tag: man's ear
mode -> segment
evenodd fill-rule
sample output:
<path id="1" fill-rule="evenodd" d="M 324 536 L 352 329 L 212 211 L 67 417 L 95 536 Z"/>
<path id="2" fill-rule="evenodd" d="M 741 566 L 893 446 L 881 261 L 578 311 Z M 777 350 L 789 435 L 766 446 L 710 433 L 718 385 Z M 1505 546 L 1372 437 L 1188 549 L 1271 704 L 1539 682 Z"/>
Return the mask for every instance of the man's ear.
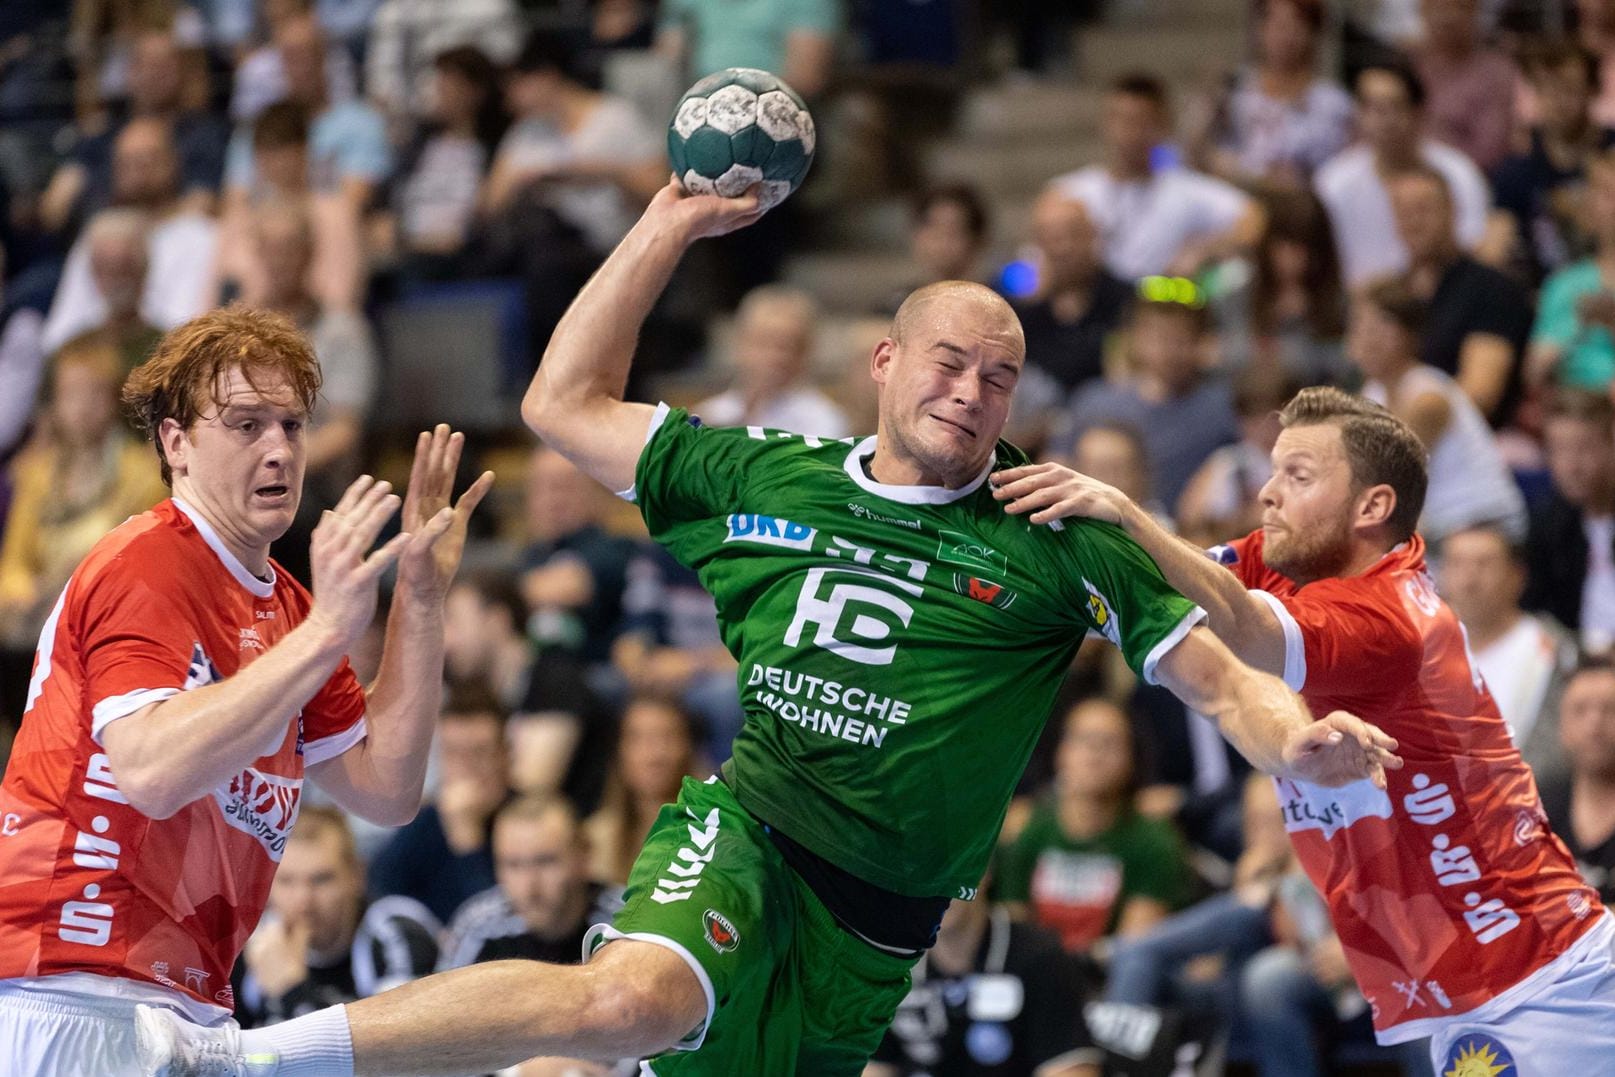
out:
<path id="1" fill-rule="evenodd" d="M 886 384 L 889 379 L 891 365 L 895 356 L 896 344 L 892 338 L 886 337 L 879 342 L 872 353 L 870 361 L 870 373 L 873 380 L 880 385 Z"/>
<path id="2" fill-rule="evenodd" d="M 157 432 L 156 439 L 171 472 L 177 475 L 185 472 L 188 454 L 191 443 L 188 434 L 175 418 L 170 417 L 163 420 Z"/>
<path id="3" fill-rule="evenodd" d="M 1397 497 L 1394 489 L 1388 484 L 1381 483 L 1368 487 L 1358 495 L 1354 522 L 1355 526 L 1366 529 L 1386 526 L 1396 511 Z"/>

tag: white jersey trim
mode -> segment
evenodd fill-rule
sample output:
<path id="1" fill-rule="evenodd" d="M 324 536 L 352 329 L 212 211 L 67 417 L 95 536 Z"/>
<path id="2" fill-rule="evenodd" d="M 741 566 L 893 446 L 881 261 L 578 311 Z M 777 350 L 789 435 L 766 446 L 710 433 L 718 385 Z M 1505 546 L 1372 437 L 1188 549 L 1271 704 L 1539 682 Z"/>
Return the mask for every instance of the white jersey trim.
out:
<path id="1" fill-rule="evenodd" d="M 59 620 L 64 607 L 67 589 L 65 585 L 42 628 L 38 642 L 36 668 L 30 682 L 22 713 L 28 714 L 43 691 L 43 687 L 52 669 L 54 648 Z"/>
<path id="2" fill-rule="evenodd" d="M 1567 950 L 1549 963 L 1481 1005 L 1461 1013 L 1406 1021 L 1375 1032 L 1377 1042 L 1382 1045 L 1394 1045 L 1435 1035 L 1454 1024 L 1490 1024 L 1502 1020 L 1508 1012 L 1547 990 L 1572 967 L 1600 949 L 1609 950 L 1615 943 L 1615 916 L 1606 910 L 1595 925 L 1588 930 Z"/>
<path id="3" fill-rule="evenodd" d="M 229 1009 L 199 1001 L 181 991 L 148 982 L 87 972 L 69 972 L 44 976 L 0 979 L 0 995 L 11 992 L 28 993 L 56 993 L 108 1001 L 129 1006 L 130 1010 L 137 1004 L 157 1006 L 178 1012 L 193 1023 L 212 1027 L 230 1019 L 232 1014 Z"/>
<path id="4" fill-rule="evenodd" d="M 1254 589 L 1248 592 L 1264 601 L 1273 611 L 1282 629 L 1285 642 L 1284 667 L 1281 676 L 1285 684 L 1293 691 L 1300 692 L 1305 684 L 1307 673 L 1304 638 L 1297 622 L 1279 598 L 1264 590 Z"/>
<path id="5" fill-rule="evenodd" d="M 1175 627 L 1150 650 L 1142 664 L 1141 672 L 1146 684 L 1157 684 L 1156 668 L 1161 659 L 1183 640 L 1194 626 L 1205 620 L 1207 615 L 1203 608 L 1195 605 L 1178 623 Z"/>
<path id="6" fill-rule="evenodd" d="M 862 461 L 876 452 L 877 436 L 869 436 L 856 444 L 845 459 L 844 469 L 852 481 L 867 492 L 879 497 L 899 503 L 916 505 L 925 504 L 937 505 L 953 503 L 975 492 L 984 483 L 996 464 L 996 458 L 989 458 L 979 474 L 969 483 L 954 490 L 939 486 L 905 485 L 880 483 L 865 474 Z"/>
<path id="7" fill-rule="evenodd" d="M 595 940 L 603 938 L 608 941 L 629 940 L 645 942 L 660 946 L 674 953 L 684 960 L 698 978 L 705 996 L 707 1010 L 705 1020 L 670 1049 L 677 1051 L 696 1051 L 702 1046 L 715 1014 L 716 1004 L 715 989 L 706 970 L 688 949 L 675 940 L 662 935 L 642 932 L 623 933 L 607 924 L 596 924 L 589 929 L 583 941 L 583 960 L 587 963 L 595 949 Z"/>
<path id="8" fill-rule="evenodd" d="M 102 731 L 112 722 L 128 716 L 154 703 L 160 702 L 179 694 L 180 688 L 165 687 L 139 689 L 101 700 L 92 707 L 91 737 L 98 744 L 102 744 Z"/>
<path id="9" fill-rule="evenodd" d="M 224 544 L 211 524 L 196 511 L 176 496 L 171 498 L 175 506 L 190 520 L 206 543 L 240 585 L 258 598 L 272 598 L 276 581 L 276 574 L 272 563 L 269 568 L 269 579 L 265 581 L 254 575 Z"/>
<path id="10" fill-rule="evenodd" d="M 312 741 L 304 742 L 304 761 L 305 767 L 319 764 L 339 756 L 354 747 L 367 736 L 367 719 L 363 715 L 355 723 L 346 729 L 335 734 Z"/>
<path id="11" fill-rule="evenodd" d="M 653 437 L 662 426 L 671 410 L 668 404 L 661 402 L 657 406 L 648 426 L 643 445 L 648 446 Z M 615 495 L 623 500 L 632 503 L 637 501 L 637 492 L 636 485 L 632 484 L 627 489 L 620 491 L 615 491 Z M 643 455 L 643 446 L 640 454 Z"/>

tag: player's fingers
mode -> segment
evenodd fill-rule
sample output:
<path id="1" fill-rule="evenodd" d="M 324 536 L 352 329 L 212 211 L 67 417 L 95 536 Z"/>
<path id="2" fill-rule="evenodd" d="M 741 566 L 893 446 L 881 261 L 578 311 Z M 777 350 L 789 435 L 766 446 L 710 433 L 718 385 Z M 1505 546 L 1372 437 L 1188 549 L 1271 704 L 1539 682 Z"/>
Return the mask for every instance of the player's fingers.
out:
<path id="1" fill-rule="evenodd" d="M 455 509 L 445 507 L 428 520 L 416 533 L 410 545 L 410 551 L 430 550 L 453 526 L 455 518 Z"/>
<path id="2" fill-rule="evenodd" d="M 396 561 L 413 537 L 409 532 L 402 532 L 367 556 L 361 567 L 361 571 L 367 581 L 377 578 L 389 568 Z"/>
<path id="3" fill-rule="evenodd" d="M 389 493 L 362 507 L 362 512 L 357 513 L 348 538 L 348 553 L 357 558 L 362 558 L 373 544 L 387 522 L 399 509 L 402 500 L 395 494 Z"/>
<path id="4" fill-rule="evenodd" d="M 483 472 L 461 496 L 455 504 L 455 515 L 468 518 L 480 504 L 495 482 L 495 473 L 489 470 Z"/>
<path id="5" fill-rule="evenodd" d="M 410 498 L 421 496 L 429 476 L 428 460 L 431 432 L 421 431 L 417 436 L 407 489 Z"/>
<path id="6" fill-rule="evenodd" d="M 349 485 L 333 510 L 333 514 L 340 518 L 352 511 L 359 501 L 375 482 L 373 476 L 366 474 L 359 477 Z"/>

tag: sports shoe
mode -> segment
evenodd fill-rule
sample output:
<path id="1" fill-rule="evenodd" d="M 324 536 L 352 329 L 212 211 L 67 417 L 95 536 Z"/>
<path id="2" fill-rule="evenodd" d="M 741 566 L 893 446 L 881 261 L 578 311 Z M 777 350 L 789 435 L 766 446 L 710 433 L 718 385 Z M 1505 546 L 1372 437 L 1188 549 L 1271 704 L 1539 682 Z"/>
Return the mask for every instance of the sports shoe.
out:
<path id="1" fill-rule="evenodd" d="M 138 1004 L 135 1016 L 137 1057 L 144 1077 L 272 1077 L 278 1067 L 278 1057 L 274 1054 L 247 1056 L 242 1053 L 239 1028 L 233 1021 L 214 1029 L 184 1020 L 166 1009 Z"/>

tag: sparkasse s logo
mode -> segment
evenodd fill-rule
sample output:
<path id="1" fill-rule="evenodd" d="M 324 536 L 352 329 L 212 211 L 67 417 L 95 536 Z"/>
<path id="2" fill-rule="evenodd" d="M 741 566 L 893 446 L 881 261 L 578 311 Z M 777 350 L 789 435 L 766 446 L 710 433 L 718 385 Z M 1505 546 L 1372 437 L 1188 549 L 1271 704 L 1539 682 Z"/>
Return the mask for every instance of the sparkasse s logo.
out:
<path id="1" fill-rule="evenodd" d="M 740 941 L 739 933 L 726 917 L 712 909 L 707 909 L 704 914 L 703 921 L 706 940 L 720 954 L 731 952 L 736 949 Z"/>

